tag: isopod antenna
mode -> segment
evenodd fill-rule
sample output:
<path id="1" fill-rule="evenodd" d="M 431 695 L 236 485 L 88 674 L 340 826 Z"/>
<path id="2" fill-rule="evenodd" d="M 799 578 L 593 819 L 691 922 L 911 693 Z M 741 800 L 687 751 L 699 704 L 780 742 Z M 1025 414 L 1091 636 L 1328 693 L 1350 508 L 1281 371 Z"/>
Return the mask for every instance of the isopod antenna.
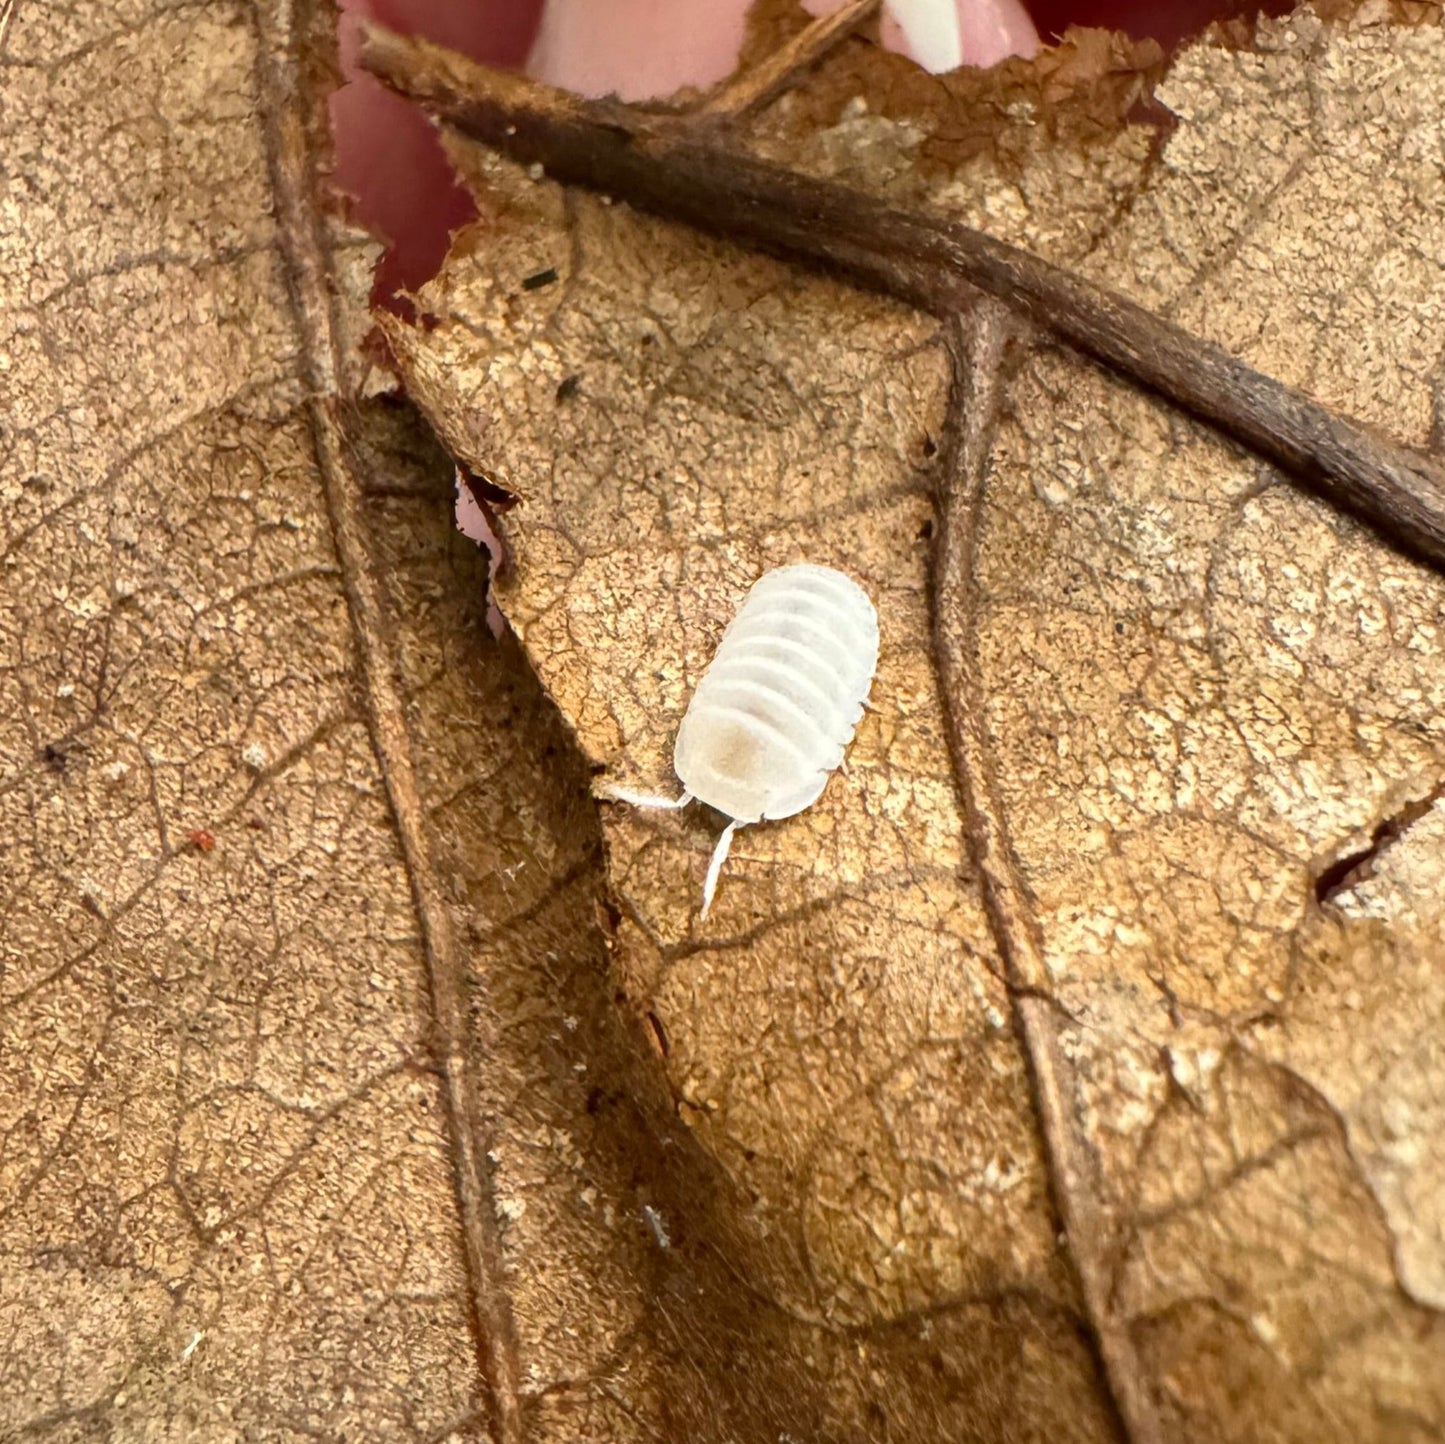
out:
<path id="1" fill-rule="evenodd" d="M 711 858 L 704 882 L 703 901 L 700 913 L 700 921 L 706 919 L 716 891 L 721 872 L 729 854 L 735 830 L 742 824 L 735 820 L 731 820 L 720 835 Z"/>
<path id="2" fill-rule="evenodd" d="M 676 799 L 672 799 L 653 794 L 638 793 L 626 788 L 605 785 L 596 789 L 597 795 L 605 800 L 622 802 L 638 807 L 657 810 L 679 810 L 694 800 L 692 794 L 686 791 Z"/>
<path id="3" fill-rule="evenodd" d="M 703 901 L 699 916 L 700 921 L 705 920 L 716 892 L 721 873 L 729 854 L 734 834 L 737 828 L 744 824 L 735 819 L 729 822 L 720 835 L 714 849 L 704 881 Z M 679 810 L 694 800 L 693 795 L 686 791 L 676 800 L 657 795 L 641 793 L 607 784 L 597 789 L 598 795 L 606 800 L 615 801 L 653 810 Z"/>

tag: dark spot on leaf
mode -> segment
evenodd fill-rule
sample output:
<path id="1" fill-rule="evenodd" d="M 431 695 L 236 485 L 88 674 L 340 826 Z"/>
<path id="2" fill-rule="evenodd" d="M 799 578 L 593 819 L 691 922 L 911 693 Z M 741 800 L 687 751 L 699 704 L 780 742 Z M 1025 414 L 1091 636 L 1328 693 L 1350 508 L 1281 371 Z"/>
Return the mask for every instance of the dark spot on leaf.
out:
<path id="1" fill-rule="evenodd" d="M 522 289 L 529 292 L 540 289 L 555 283 L 558 279 L 559 273 L 555 267 L 549 267 L 524 278 L 521 283 Z"/>
<path id="2" fill-rule="evenodd" d="M 555 399 L 558 405 L 570 399 L 578 393 L 580 386 L 580 374 L 571 374 L 566 377 L 556 386 Z"/>
<path id="3" fill-rule="evenodd" d="M 604 1098 L 603 1089 L 594 1085 L 588 1092 L 585 1104 L 585 1109 L 588 1115 L 594 1116 L 598 1113 Z"/>
<path id="4" fill-rule="evenodd" d="M 925 434 L 922 444 L 922 453 L 925 458 L 932 458 L 938 453 L 938 445 L 934 438 L 930 435 Z"/>
<path id="5" fill-rule="evenodd" d="M 934 531 L 934 522 L 932 517 L 924 520 L 918 530 L 917 536 L 919 540 L 927 541 L 933 537 Z"/>
<path id="6" fill-rule="evenodd" d="M 41 749 L 40 756 L 45 766 L 51 771 L 57 774 L 64 774 L 67 769 L 68 763 L 67 748 L 64 743 L 48 743 Z"/>
<path id="7" fill-rule="evenodd" d="M 1123 635 L 1125 631 L 1125 623 L 1121 621 L 1116 621 L 1114 628 L 1116 635 Z"/>
<path id="8" fill-rule="evenodd" d="M 462 468 L 460 472 L 463 480 L 480 506 L 484 508 L 490 507 L 498 511 L 508 510 L 516 505 L 518 498 L 511 492 L 491 478 Z"/>

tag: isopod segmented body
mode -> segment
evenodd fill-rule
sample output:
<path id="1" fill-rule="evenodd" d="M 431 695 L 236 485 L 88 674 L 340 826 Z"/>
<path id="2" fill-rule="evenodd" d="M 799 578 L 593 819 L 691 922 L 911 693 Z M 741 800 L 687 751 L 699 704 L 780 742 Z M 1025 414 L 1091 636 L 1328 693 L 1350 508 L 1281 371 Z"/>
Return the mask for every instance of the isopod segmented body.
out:
<path id="1" fill-rule="evenodd" d="M 750 590 L 722 638 L 711 663 L 693 695 L 677 735 L 673 767 L 690 794 L 742 824 L 788 817 L 812 805 L 839 764 L 861 717 L 876 666 L 879 636 L 875 608 L 858 584 L 839 571 L 811 564 L 798 564 L 770 570 Z"/>
<path id="2" fill-rule="evenodd" d="M 687 791 L 675 802 L 616 791 L 613 796 L 644 805 L 683 806 L 695 797 L 732 819 L 719 839 L 705 882 L 702 914 L 705 918 L 736 826 L 791 816 L 814 803 L 839 764 L 861 718 L 877 662 L 879 635 L 877 615 L 871 600 L 855 581 L 833 568 L 804 563 L 772 569 L 753 585 L 726 631 L 690 702 L 677 735 L 673 766 Z"/>

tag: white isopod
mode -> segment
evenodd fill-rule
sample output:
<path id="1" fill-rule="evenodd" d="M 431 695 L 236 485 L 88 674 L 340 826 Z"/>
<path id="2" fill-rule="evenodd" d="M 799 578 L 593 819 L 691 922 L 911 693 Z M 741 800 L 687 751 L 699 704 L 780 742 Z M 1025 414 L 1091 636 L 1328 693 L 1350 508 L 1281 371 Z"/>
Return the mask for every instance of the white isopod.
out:
<path id="1" fill-rule="evenodd" d="M 879 632 L 876 610 L 865 591 L 847 575 L 828 567 L 803 563 L 770 570 L 752 586 L 726 631 L 682 718 L 674 748 L 674 768 L 686 791 L 675 801 L 613 788 L 607 795 L 639 806 L 681 808 L 696 798 L 731 818 L 716 844 L 705 881 L 701 917 L 706 917 L 737 826 L 792 816 L 814 803 L 841 762 L 863 712 L 877 663 Z"/>

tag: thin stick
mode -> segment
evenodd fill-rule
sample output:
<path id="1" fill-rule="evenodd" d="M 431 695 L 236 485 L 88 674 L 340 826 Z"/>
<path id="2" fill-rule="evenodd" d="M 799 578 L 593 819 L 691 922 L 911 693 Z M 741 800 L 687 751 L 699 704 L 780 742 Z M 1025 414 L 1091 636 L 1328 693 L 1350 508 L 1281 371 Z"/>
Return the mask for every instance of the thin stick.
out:
<path id="1" fill-rule="evenodd" d="M 753 158 L 715 128 L 648 115 L 613 102 L 588 101 L 520 77 L 488 70 L 441 48 L 369 27 L 363 29 L 362 63 L 395 89 L 415 99 L 460 131 L 524 163 L 541 163 L 555 179 L 591 187 L 661 215 L 783 255 L 806 259 L 942 316 L 953 315 L 982 289 L 1029 313 L 1040 326 L 1256 450 L 1341 509 L 1363 518 L 1405 550 L 1437 566 L 1445 565 L 1445 473 L 1433 458 L 1391 441 L 1242 362 L 1138 304 L 975 230 L 923 213 L 888 206 L 856 190 Z"/>
<path id="2" fill-rule="evenodd" d="M 882 0 L 851 0 L 848 4 L 829 15 L 817 19 L 798 33 L 760 64 L 739 75 L 721 87 L 692 113 L 736 120 L 756 113 L 800 79 L 877 12 Z"/>

